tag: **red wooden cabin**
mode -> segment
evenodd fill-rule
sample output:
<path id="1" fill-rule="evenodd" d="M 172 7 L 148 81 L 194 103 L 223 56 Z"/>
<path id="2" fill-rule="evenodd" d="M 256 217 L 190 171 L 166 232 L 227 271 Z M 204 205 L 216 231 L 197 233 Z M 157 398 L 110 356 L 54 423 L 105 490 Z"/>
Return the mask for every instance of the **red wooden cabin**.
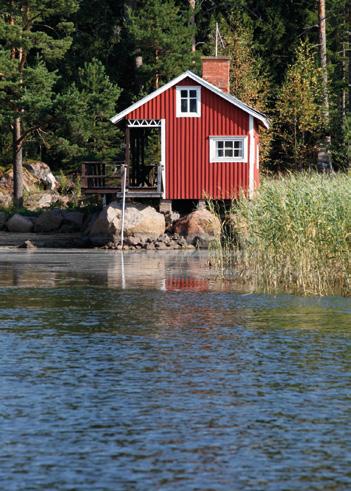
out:
<path id="1" fill-rule="evenodd" d="M 126 131 L 127 197 L 158 197 L 164 200 L 181 200 L 228 199 L 237 198 L 242 190 L 250 196 L 259 184 L 259 134 L 260 126 L 268 128 L 268 122 L 265 116 L 229 94 L 229 76 L 230 62 L 228 58 L 203 58 L 202 78 L 191 72 L 187 71 L 110 119 L 115 125 L 124 121 Z M 148 133 L 153 132 L 151 153 L 155 156 L 155 134 L 159 144 L 159 156 L 154 163 L 150 161 L 150 150 L 145 149 L 145 143 L 151 139 Z"/>

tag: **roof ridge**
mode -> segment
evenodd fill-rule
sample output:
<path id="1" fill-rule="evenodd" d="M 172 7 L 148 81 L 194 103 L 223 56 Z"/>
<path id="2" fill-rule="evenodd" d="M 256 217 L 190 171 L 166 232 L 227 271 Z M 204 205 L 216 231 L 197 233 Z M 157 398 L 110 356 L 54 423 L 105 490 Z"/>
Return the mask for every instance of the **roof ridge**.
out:
<path id="1" fill-rule="evenodd" d="M 181 81 L 188 77 L 195 81 L 209 90 L 246 112 L 250 114 L 257 119 L 261 121 L 266 128 L 269 128 L 269 123 L 267 117 L 262 113 L 249 106 L 231 94 L 224 92 L 213 84 L 204 79 L 193 72 L 188 70 L 141 99 L 116 115 L 109 120 L 115 124 L 125 117 L 127 115 L 147 102 L 170 88 Z"/>

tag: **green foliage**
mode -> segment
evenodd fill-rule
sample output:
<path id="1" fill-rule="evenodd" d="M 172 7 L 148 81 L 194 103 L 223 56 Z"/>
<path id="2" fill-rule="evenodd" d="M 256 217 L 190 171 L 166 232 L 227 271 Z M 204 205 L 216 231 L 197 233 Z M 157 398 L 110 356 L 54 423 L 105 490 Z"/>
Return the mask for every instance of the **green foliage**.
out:
<path id="1" fill-rule="evenodd" d="M 255 53 L 253 47 L 253 32 L 251 27 L 248 27 L 238 20 L 234 13 L 229 13 L 224 17 L 219 18 L 219 26 L 222 38 L 224 42 L 224 47 L 220 46 L 220 55 L 227 56 L 231 59 L 230 86 L 231 93 L 247 104 L 262 112 L 266 112 L 270 86 L 268 75 L 263 62 L 262 58 Z M 214 35 L 210 36 L 211 53 L 214 52 Z M 215 31 L 214 18 L 212 21 L 213 29 L 213 33 Z"/>
<path id="2" fill-rule="evenodd" d="M 143 64 L 138 71 L 138 76 L 142 82 L 143 90 L 147 91 L 165 83 L 187 69 L 193 68 L 196 57 L 191 51 L 191 43 L 194 32 L 189 22 L 189 17 L 187 13 L 181 13 L 180 9 L 176 7 L 173 0 L 144 0 L 139 8 L 134 10 L 128 9 L 127 29 L 134 46 L 134 54 L 140 54 L 143 59 Z"/>
<path id="3" fill-rule="evenodd" d="M 235 96 L 250 106 L 261 112 L 265 113 L 269 113 L 269 98 L 271 87 L 268 73 L 261 57 L 254 52 L 253 31 L 251 27 L 246 25 L 237 18 L 235 11 L 219 19 L 219 26 L 224 45 L 220 50 L 220 54 L 229 57 L 231 61 L 230 82 L 230 92 Z M 260 161 L 263 165 L 268 158 L 270 149 L 271 135 L 271 131 L 262 131 L 260 145 Z M 214 36 L 210 36 L 210 45 L 213 45 L 211 52 L 214 50 Z M 215 32 L 214 18 L 212 21 L 213 28 L 213 32 Z"/>
<path id="4" fill-rule="evenodd" d="M 15 118 L 21 117 L 22 133 L 21 137 L 24 142 L 26 135 L 30 134 L 35 130 L 39 139 L 41 130 L 51 109 L 54 97 L 54 87 L 57 77 L 56 71 L 50 69 L 48 64 L 53 61 L 62 58 L 70 46 L 72 40 L 71 35 L 74 25 L 64 19 L 77 10 L 78 4 L 76 0 L 60 0 L 53 2 L 49 0 L 21 0 L 14 2 L 10 0 L 3 0 L 0 5 L 0 98 L 1 116 L 0 120 L 3 128 L 9 132 Z"/>
<path id="5" fill-rule="evenodd" d="M 316 144 L 323 134 L 322 99 L 322 85 L 320 71 L 317 67 L 313 50 L 307 42 L 301 42 L 296 51 L 296 62 L 288 68 L 286 78 L 279 92 L 276 104 L 275 131 L 276 146 L 280 147 L 280 168 L 288 167 L 298 170 L 310 167 L 316 159 Z"/>
<path id="6" fill-rule="evenodd" d="M 120 94 L 120 90 L 117 85 L 112 83 L 106 73 L 105 67 L 100 61 L 93 59 L 90 63 L 86 63 L 80 68 L 77 83 L 73 83 L 64 93 L 58 95 L 55 104 L 55 122 L 53 126 L 54 130 L 49 139 L 49 150 L 51 157 L 66 163 L 73 163 L 78 159 L 103 160 L 115 158 L 120 140 L 120 133 L 108 119 L 116 113 L 116 104 Z"/>
<path id="7" fill-rule="evenodd" d="M 296 49 L 302 40 L 316 47 L 319 43 L 317 5 L 315 0 L 284 2 L 277 0 L 195 0 L 195 27 L 191 20 L 188 0 L 1 0 L 0 5 L 0 160 L 8 164 L 11 160 L 13 119 L 21 115 L 26 157 L 40 158 L 57 167 L 66 166 L 82 158 L 116 158 L 120 139 L 115 127 L 109 123 L 108 118 L 154 88 L 156 84 L 161 85 L 186 69 L 198 70 L 200 52 L 213 55 L 214 19 L 218 19 L 226 47 L 222 53 L 232 57 L 232 92 L 247 103 L 276 117 L 274 126 L 275 138 L 269 157 L 273 169 L 308 167 L 315 159 L 315 145 L 324 130 L 318 122 L 318 111 L 320 88 L 311 75 L 319 78 L 318 63 L 305 53 L 305 66 L 296 62 Z M 327 5 L 327 33 L 333 163 L 336 169 L 346 168 L 350 161 L 349 125 L 341 106 L 342 94 L 347 95 L 348 32 L 350 23 L 349 0 L 328 0 Z M 96 59 L 101 63 L 96 74 L 86 73 L 87 80 L 102 80 L 101 91 L 94 84 L 84 87 L 81 71 Z M 136 67 L 136 55 L 142 55 L 143 66 Z M 196 43 L 196 55 L 190 51 L 194 35 Z M 262 140 L 268 152 L 269 148 L 263 141 L 271 136 L 265 132 Z M 264 159 L 266 151 L 262 148 L 261 155 Z M 106 95 L 111 88 L 111 97 Z"/>
<path id="8" fill-rule="evenodd" d="M 351 294 L 351 178 L 343 174 L 335 175 L 300 174 L 274 180 L 268 179 L 264 181 L 254 200 L 250 201 L 245 198 L 234 204 L 229 216 L 232 233 L 226 245 L 235 249 L 230 256 L 237 261 L 236 267 L 241 268 L 243 276 L 251 281 L 256 288 L 272 291 L 294 291 L 306 294 Z"/>
<path id="9" fill-rule="evenodd" d="M 123 23 L 124 9 L 126 1 L 121 0 L 79 0 L 79 10 L 73 17 L 74 23 L 76 28 L 72 35 L 72 45 L 66 56 L 61 68 L 65 79 L 76 80 L 79 67 L 95 58 L 99 60 L 103 63 L 109 74 L 114 73 L 118 76 L 120 69 L 121 50 L 118 45 L 121 39 L 121 27 Z M 65 80 L 61 81 L 60 88 L 64 87 Z"/>

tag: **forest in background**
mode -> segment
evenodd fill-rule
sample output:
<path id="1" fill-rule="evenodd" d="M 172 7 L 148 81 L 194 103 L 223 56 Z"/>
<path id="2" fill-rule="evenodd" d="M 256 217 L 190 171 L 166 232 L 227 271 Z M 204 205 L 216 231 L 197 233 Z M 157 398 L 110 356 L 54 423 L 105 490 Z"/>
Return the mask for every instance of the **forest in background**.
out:
<path id="1" fill-rule="evenodd" d="M 109 117 L 189 68 L 201 75 L 201 55 L 214 55 L 217 23 L 219 54 L 231 57 L 231 92 L 246 103 L 267 114 L 271 122 L 271 129 L 263 135 L 262 162 L 264 169 L 275 171 L 310 169 L 315 166 L 318 147 L 330 137 L 334 170 L 348 169 L 350 158 L 351 117 L 350 72 L 351 7 L 348 0 L 326 0 L 326 19 L 328 98 L 327 118 L 320 51 L 320 2 L 315 0 L 126 0 L 0 0 L 0 165 L 20 164 L 22 160 L 40 159 L 56 170 L 71 171 L 83 160 L 117 159 L 124 154 L 122 132 L 109 122 Z"/>

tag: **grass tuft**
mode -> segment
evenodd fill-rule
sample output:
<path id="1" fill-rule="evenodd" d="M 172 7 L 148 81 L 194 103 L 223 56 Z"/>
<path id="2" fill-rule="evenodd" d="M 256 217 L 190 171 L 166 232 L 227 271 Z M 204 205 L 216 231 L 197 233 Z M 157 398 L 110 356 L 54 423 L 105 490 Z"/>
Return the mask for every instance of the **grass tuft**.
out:
<path id="1" fill-rule="evenodd" d="M 242 280 L 251 284 L 253 288 L 270 292 L 284 291 L 321 295 L 334 294 L 351 295 L 351 177 L 346 175 L 298 174 L 276 179 L 265 179 L 252 202 L 244 198 L 233 203 L 225 218 L 223 240 L 222 245 L 227 263 L 234 267 Z"/>

